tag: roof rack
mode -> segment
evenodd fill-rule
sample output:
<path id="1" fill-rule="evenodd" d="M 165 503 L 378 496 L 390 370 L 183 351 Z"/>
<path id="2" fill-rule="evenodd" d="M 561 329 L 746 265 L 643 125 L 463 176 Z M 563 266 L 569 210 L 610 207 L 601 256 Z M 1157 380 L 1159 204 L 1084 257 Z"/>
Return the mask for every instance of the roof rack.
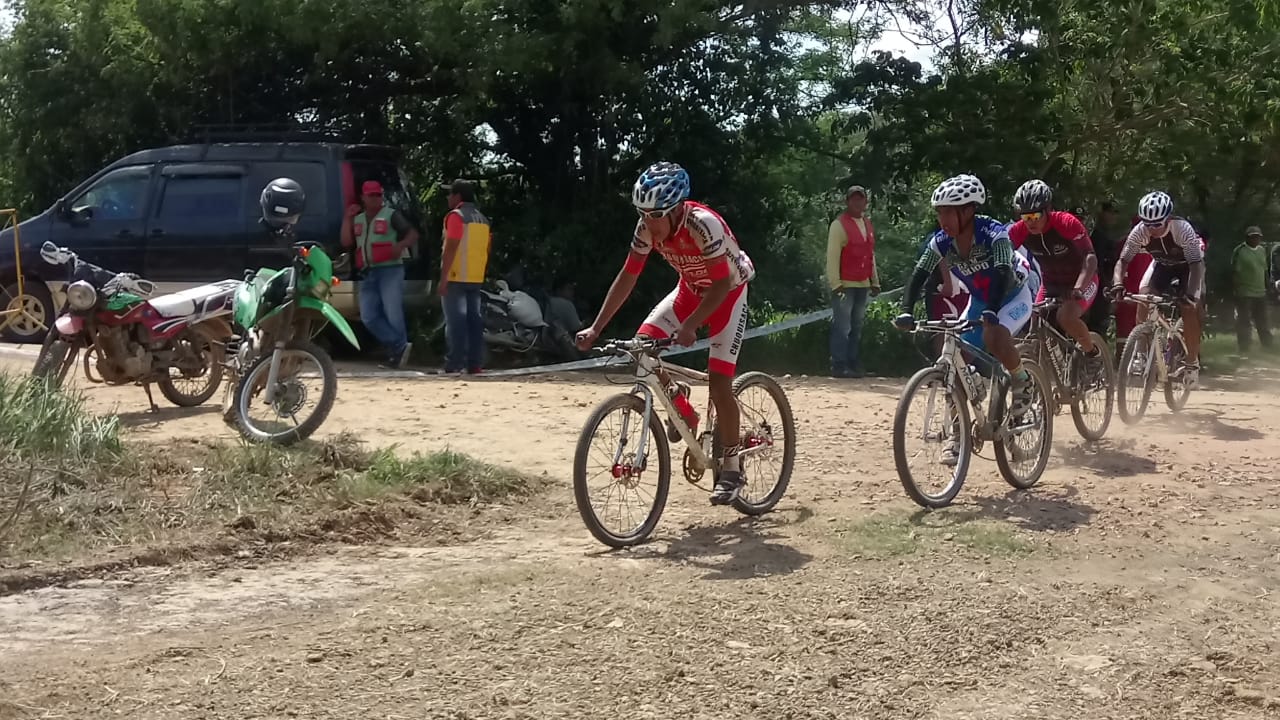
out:
<path id="1" fill-rule="evenodd" d="M 191 142 L 202 144 L 236 142 L 323 142 L 344 143 L 343 139 L 333 134 L 309 129 L 293 123 L 235 123 L 233 124 L 197 124 L 192 127 L 189 138 Z"/>

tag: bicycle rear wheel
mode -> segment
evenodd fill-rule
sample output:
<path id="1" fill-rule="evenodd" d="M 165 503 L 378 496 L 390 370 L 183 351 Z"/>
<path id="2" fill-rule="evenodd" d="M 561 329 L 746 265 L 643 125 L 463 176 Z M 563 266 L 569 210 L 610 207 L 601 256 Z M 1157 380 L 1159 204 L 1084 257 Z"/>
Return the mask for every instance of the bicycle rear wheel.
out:
<path id="1" fill-rule="evenodd" d="M 1121 419 L 1127 424 L 1136 424 L 1143 416 L 1148 406 L 1155 380 L 1152 372 L 1154 358 L 1152 354 L 1153 345 L 1154 327 L 1151 323 L 1147 322 L 1134 329 L 1126 342 L 1117 371 L 1117 406 Z"/>
<path id="2" fill-rule="evenodd" d="M 644 400 L 636 395 L 618 394 L 603 400 L 588 418 L 579 436 L 573 464 L 574 497 L 579 513 L 592 536 L 609 547 L 618 548 L 640 544 L 654 531 L 665 507 L 671 478 L 671 461 L 669 441 L 656 413 L 650 413 L 645 462 L 637 464 L 641 426 L 644 416 Z M 649 506 L 638 515 L 619 506 L 616 514 L 617 528 L 608 527 L 606 522 L 615 518 L 606 505 L 616 492 L 619 496 L 632 495 Z M 646 499 L 641 489 L 641 481 L 654 458 L 657 462 L 656 485 Z M 603 500 L 607 507 L 598 510 L 589 482 L 598 478 L 608 480 Z M 619 435 L 611 442 L 599 443 L 601 432 L 608 434 L 614 427 Z M 588 465 L 593 459 L 603 463 L 603 469 L 592 470 Z"/>
<path id="3" fill-rule="evenodd" d="M 1081 353 L 1075 353 L 1072 360 L 1073 372 L 1073 387 L 1072 415 L 1074 423 L 1081 436 L 1090 441 L 1100 440 L 1104 435 L 1111 421 L 1116 384 L 1116 373 L 1110 348 L 1098 333 L 1092 331 L 1091 338 L 1101 352 L 1102 377 L 1093 377 L 1086 371 L 1087 360 Z"/>
<path id="4" fill-rule="evenodd" d="M 993 444 L 997 465 L 1002 476 L 1009 484 L 1018 489 L 1028 489 L 1036 484 L 1044 472 L 1052 449 L 1053 421 L 1055 402 L 1052 384 L 1042 368 L 1035 361 L 1023 359 L 1023 366 L 1028 372 L 1032 380 L 1033 396 L 1031 407 L 1027 412 L 1033 417 L 1027 428 L 1007 439 L 997 439 Z M 1010 423 L 1007 416 L 1004 424 Z M 1005 403 L 1007 409 L 1011 403 Z M 1029 442 L 1020 442 L 1030 438 Z"/>
<path id="5" fill-rule="evenodd" d="M 971 459 L 972 429 L 965 397 L 947 389 L 947 373 L 935 366 L 919 370 L 905 385 L 895 413 L 893 428 L 893 447 L 895 463 L 899 478 L 908 497 L 923 507 L 933 509 L 945 507 L 951 504 L 962 488 Z M 925 477 L 920 477 L 912 470 L 910 460 L 920 452 L 909 453 L 906 446 L 908 437 L 938 444 L 938 453 L 926 461 L 925 468 L 947 467 L 942 458 L 949 444 L 957 458 L 951 469 L 951 476 L 938 493 L 926 490 L 921 482 Z M 924 418 L 919 429 L 908 430 L 908 421 L 912 413 L 912 401 L 919 395 L 925 398 Z"/>
<path id="6" fill-rule="evenodd" d="M 762 372 L 748 372 L 736 378 L 732 387 L 741 409 L 741 430 L 743 450 L 765 444 L 771 448 L 741 459 L 743 477 L 748 482 L 731 505 L 742 514 L 753 516 L 761 515 L 773 509 L 784 495 L 793 471 L 796 454 L 796 430 L 792 409 L 784 390 L 774 378 Z M 741 399 L 747 392 L 758 389 L 777 410 L 776 415 Z M 756 493 L 753 478 L 769 476 L 760 487 L 763 492 Z M 752 423 L 760 429 L 758 433 L 748 430 Z M 779 440 L 784 444 L 780 451 L 777 445 Z"/>

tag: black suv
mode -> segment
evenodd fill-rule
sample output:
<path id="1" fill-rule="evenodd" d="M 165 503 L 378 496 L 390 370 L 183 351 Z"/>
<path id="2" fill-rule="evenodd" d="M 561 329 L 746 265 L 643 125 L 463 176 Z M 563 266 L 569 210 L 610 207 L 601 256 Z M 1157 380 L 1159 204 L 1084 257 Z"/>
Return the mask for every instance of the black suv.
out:
<path id="1" fill-rule="evenodd" d="M 307 194 L 307 207 L 297 227 L 298 238 L 314 240 L 336 253 L 345 206 L 358 202 L 358 189 L 365 180 L 378 180 L 383 186 L 387 204 L 403 212 L 419 230 L 420 239 L 406 265 L 405 306 L 410 310 L 426 306 L 431 296 L 431 272 L 424 249 L 421 208 L 399 165 L 400 151 L 390 146 L 349 144 L 332 141 L 255 141 L 251 142 L 206 142 L 143 150 L 117 160 L 77 186 L 45 212 L 21 222 L 19 229 L 29 311 L 49 326 L 62 300 L 63 275 L 41 261 L 38 248 L 47 240 L 72 249 L 84 259 L 113 271 L 130 271 L 157 283 L 157 293 L 173 292 L 217 280 L 242 278 L 246 268 L 284 267 L 290 255 L 259 226 L 259 194 L 268 181 L 282 176 L 298 180 Z M 17 291 L 12 228 L 0 233 L 0 306 L 6 306 Z M 358 319 L 358 282 L 341 282 L 332 301 L 347 318 Z M 2 333 L 10 342 L 40 342 L 45 330 L 20 316 Z"/>

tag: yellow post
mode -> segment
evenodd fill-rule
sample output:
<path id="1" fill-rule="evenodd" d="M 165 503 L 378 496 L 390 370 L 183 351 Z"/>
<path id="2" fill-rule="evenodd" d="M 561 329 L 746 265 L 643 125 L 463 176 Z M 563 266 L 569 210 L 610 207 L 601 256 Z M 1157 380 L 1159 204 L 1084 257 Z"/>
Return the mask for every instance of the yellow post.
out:
<path id="1" fill-rule="evenodd" d="M 12 208 L 0 210 L 0 218 L 5 218 L 0 228 L 0 232 L 12 225 L 13 231 L 13 240 L 17 282 L 17 292 L 9 301 L 6 308 L 0 312 L 0 333 L 19 317 L 24 317 L 33 321 L 42 329 L 47 329 L 47 325 L 41 319 L 34 316 L 28 308 L 28 297 L 25 293 L 25 280 L 22 268 L 22 257 L 19 230 L 18 211 Z"/>

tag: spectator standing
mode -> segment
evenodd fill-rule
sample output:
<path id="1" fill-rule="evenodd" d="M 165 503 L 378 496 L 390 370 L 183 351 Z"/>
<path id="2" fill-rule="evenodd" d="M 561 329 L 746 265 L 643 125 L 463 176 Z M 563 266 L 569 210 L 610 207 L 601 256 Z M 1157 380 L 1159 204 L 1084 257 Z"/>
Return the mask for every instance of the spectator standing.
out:
<path id="1" fill-rule="evenodd" d="M 1115 311 L 1117 344 L 1115 354 L 1116 359 L 1120 357 L 1127 338 L 1136 325 L 1136 305 L 1131 302 L 1121 302 L 1116 307 Z M 1144 276 L 1152 264 L 1152 256 L 1146 252 L 1142 252 L 1135 256 L 1128 266 L 1123 281 L 1123 286 L 1127 293 L 1138 293 Z M 1141 218 L 1137 214 L 1131 217 L 1131 228 L 1141 222 Z"/>
<path id="2" fill-rule="evenodd" d="M 1112 279 L 1117 258 L 1116 237 L 1113 229 L 1117 218 L 1117 213 L 1113 202 L 1107 201 L 1100 204 L 1098 212 L 1095 217 L 1095 225 L 1091 234 L 1091 239 L 1097 259 L 1099 278 Z M 1105 293 L 1099 293 L 1085 318 L 1089 329 L 1105 337 L 1113 311 L 1113 305 Z"/>
<path id="3" fill-rule="evenodd" d="M 420 235 L 401 212 L 385 204 L 383 187 L 377 180 L 368 180 L 361 185 L 361 203 L 349 206 L 339 235 L 343 248 L 355 248 L 355 261 L 360 280 L 358 301 L 361 321 L 387 352 L 382 367 L 399 368 L 406 364 L 411 348 L 408 338 L 403 305 L 405 271 L 403 263 Z"/>
<path id="4" fill-rule="evenodd" d="M 846 191 L 846 210 L 830 224 L 828 233 L 826 273 L 831 295 L 832 316 L 830 340 L 831 373 L 833 377 L 862 377 L 864 373 L 860 361 L 860 344 L 869 298 L 880 294 L 880 284 L 875 259 L 875 232 L 872 223 L 865 215 L 868 200 L 865 188 L 854 184 Z"/>
<path id="5" fill-rule="evenodd" d="M 1263 237 L 1260 227 L 1252 226 L 1246 230 L 1246 239 L 1233 250 L 1231 263 L 1236 319 L 1236 331 L 1239 350 L 1244 353 L 1250 349 L 1251 341 L 1250 320 L 1258 334 L 1261 345 L 1267 349 L 1273 345 L 1267 317 L 1267 288 L 1269 283 L 1268 260 L 1266 250 L 1262 245 Z"/>
<path id="6" fill-rule="evenodd" d="M 491 232 L 489 219 L 477 208 L 474 183 L 463 179 L 455 179 L 452 183 L 440 186 L 448 192 L 447 202 L 450 209 L 444 218 L 443 247 L 438 293 L 441 297 L 445 316 L 447 349 L 444 373 L 462 373 L 479 374 L 482 369 L 484 327 L 481 288 L 485 275 L 491 247 Z"/>

